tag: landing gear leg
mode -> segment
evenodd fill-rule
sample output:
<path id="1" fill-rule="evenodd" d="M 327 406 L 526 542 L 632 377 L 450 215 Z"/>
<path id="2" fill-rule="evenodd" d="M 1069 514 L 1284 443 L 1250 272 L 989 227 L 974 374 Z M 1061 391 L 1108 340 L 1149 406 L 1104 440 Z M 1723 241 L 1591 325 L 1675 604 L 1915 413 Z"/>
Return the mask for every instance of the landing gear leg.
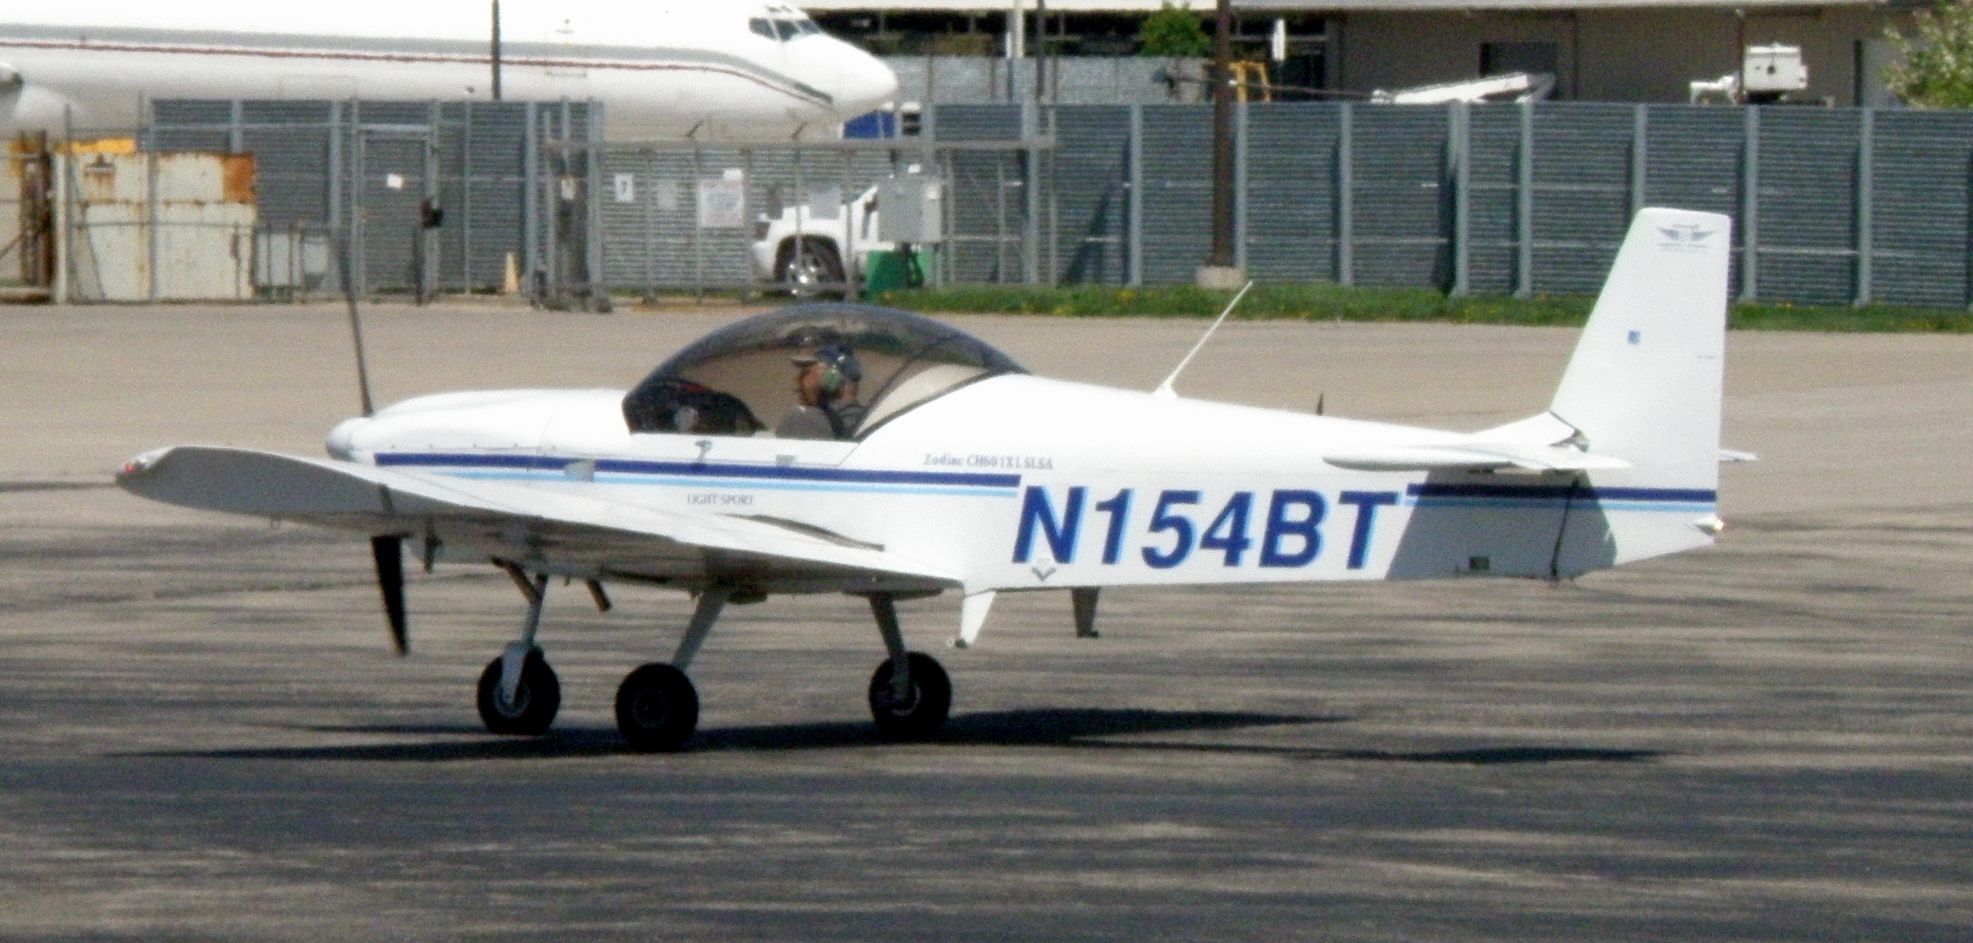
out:
<path id="1" fill-rule="evenodd" d="M 530 576 L 513 563 L 501 563 L 528 599 L 528 610 L 520 638 L 507 646 L 502 655 L 488 663 L 479 680 L 476 706 L 489 732 L 506 735 L 540 736 L 550 728 L 560 705 L 559 680 L 534 641 L 539 629 L 548 578 L 545 574 Z"/>
<path id="2" fill-rule="evenodd" d="M 620 686 L 614 705 L 620 734 L 634 751 L 678 751 L 695 732 L 699 708 L 697 693 L 686 672 L 732 594 L 729 589 L 708 589 L 700 595 L 695 611 L 671 663 L 649 663 L 631 672 Z"/>
<path id="3" fill-rule="evenodd" d="M 936 734 L 943 726 L 949 714 L 952 692 L 949 677 L 939 663 L 931 656 L 906 650 L 897 616 L 894 597 L 886 592 L 869 596 L 871 607 L 889 656 L 874 672 L 868 688 L 868 697 L 874 720 L 881 734 L 901 739 L 922 739 Z"/>

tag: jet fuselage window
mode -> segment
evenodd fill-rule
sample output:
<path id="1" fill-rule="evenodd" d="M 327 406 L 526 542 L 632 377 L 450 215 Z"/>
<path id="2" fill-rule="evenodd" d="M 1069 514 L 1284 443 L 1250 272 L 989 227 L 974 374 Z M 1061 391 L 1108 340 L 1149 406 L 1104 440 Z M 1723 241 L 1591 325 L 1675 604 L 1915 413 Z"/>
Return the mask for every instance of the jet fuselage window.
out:
<path id="1" fill-rule="evenodd" d="M 798 26 L 794 21 L 786 19 L 777 19 L 773 22 L 781 40 L 786 41 L 796 38 L 801 32 Z"/>
<path id="2" fill-rule="evenodd" d="M 754 18 L 749 20 L 749 27 L 752 32 L 770 40 L 777 39 L 776 31 L 772 23 L 764 18 Z"/>

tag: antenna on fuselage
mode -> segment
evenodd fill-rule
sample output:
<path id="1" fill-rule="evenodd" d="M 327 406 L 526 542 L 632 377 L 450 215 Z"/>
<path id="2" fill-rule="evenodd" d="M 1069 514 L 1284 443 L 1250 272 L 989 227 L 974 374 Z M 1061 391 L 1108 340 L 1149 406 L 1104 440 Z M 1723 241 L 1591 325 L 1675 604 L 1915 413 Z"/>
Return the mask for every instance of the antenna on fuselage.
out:
<path id="1" fill-rule="evenodd" d="M 1170 375 L 1154 390 L 1154 395 L 1162 397 L 1176 397 L 1174 382 L 1186 367 L 1208 342 L 1213 335 L 1253 286 L 1254 282 L 1248 281 L 1235 296 L 1198 341 L 1177 365 Z"/>
<path id="2" fill-rule="evenodd" d="M 336 239 L 340 261 L 340 281 L 347 308 L 353 341 L 363 417 L 370 417 L 374 412 L 358 305 L 355 293 L 352 273 L 353 261 L 350 242 L 346 233 L 340 233 Z"/>

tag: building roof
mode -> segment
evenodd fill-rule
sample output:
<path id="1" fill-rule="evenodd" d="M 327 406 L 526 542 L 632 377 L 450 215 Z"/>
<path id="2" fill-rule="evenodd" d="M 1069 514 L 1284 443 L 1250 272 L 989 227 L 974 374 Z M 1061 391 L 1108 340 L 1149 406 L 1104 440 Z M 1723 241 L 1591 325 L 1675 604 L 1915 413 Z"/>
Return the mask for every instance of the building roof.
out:
<path id="1" fill-rule="evenodd" d="M 1897 9 L 1927 5 L 1906 0 L 1669 0 L 1234 0 L 1234 7 L 1242 11 L 1263 12 L 1276 11 L 1411 12 L 1491 10 L 1602 10 L 1703 8 L 1730 9 L 1767 8 L 1885 7 Z M 1004 14 L 1012 8 L 1012 0 L 804 0 L 797 0 L 797 5 L 810 12 L 883 11 L 938 11 Z M 1047 10 L 1062 13 L 1131 13 L 1156 11 L 1162 0 L 1047 0 Z M 1215 5 L 1213 0 L 1191 0 L 1190 8 L 1208 14 Z M 1023 8 L 1032 11 L 1037 0 L 1020 0 Z"/>

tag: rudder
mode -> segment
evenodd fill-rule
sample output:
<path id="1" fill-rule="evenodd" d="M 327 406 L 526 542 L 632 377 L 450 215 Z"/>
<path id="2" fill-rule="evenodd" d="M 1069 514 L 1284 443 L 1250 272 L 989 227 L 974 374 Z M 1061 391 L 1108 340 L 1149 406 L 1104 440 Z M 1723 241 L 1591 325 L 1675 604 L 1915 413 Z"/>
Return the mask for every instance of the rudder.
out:
<path id="1" fill-rule="evenodd" d="M 1634 484 L 1683 489 L 1717 489 L 1725 325 L 1732 236 L 1730 218 L 1719 214 L 1648 207 L 1636 215 L 1551 403 L 1550 412 L 1580 432 L 1587 450 L 1625 460 L 1633 466 Z"/>

